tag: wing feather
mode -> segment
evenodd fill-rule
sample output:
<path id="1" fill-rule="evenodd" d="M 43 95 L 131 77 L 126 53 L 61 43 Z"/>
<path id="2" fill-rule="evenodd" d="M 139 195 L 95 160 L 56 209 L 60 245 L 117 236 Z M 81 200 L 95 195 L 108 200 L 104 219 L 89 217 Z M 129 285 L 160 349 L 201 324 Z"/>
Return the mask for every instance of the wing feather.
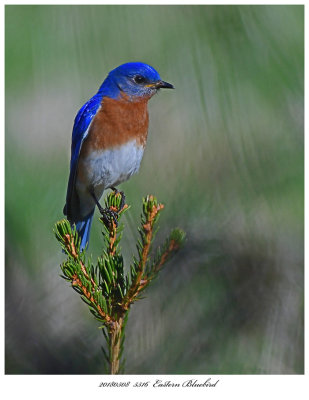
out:
<path id="1" fill-rule="evenodd" d="M 75 184 L 77 168 L 80 153 L 82 145 L 88 134 L 90 126 L 94 118 L 100 107 L 102 97 L 99 93 L 94 96 L 81 108 L 76 116 L 74 123 L 72 134 L 71 157 L 70 168 L 70 172 L 67 190 L 66 201 L 63 211 L 70 221 L 71 222 L 75 222 L 76 216 L 74 216 L 75 212 L 74 211 L 75 207 L 74 206 L 73 195 L 75 188 Z"/>

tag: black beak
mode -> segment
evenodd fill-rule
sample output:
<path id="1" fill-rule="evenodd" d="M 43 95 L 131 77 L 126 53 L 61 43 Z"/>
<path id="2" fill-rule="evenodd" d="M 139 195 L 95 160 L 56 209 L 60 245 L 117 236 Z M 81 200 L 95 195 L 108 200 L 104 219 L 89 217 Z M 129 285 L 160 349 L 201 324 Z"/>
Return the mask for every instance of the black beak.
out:
<path id="1" fill-rule="evenodd" d="M 171 84 L 167 82 L 163 81 L 159 81 L 157 85 L 157 88 L 163 88 L 174 89 L 174 86 Z"/>

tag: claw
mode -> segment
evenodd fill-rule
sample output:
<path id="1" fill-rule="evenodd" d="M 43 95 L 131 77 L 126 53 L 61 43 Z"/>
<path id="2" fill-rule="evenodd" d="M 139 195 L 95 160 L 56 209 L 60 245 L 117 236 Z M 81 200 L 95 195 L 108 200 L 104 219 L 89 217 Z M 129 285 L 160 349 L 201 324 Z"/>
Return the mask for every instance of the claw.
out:
<path id="1" fill-rule="evenodd" d="M 110 226 L 111 225 L 111 221 L 113 220 L 117 228 L 118 226 L 118 212 L 116 212 L 108 208 L 107 208 L 100 210 L 100 212 L 102 216 L 101 220 L 106 226 Z"/>

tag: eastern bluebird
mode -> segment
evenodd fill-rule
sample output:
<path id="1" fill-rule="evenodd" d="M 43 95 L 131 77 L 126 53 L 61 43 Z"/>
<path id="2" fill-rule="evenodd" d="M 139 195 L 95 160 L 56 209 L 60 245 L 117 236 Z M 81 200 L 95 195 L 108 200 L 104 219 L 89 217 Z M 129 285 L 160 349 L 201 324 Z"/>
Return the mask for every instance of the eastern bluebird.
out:
<path id="1" fill-rule="evenodd" d="M 72 225 L 75 225 L 81 239 L 81 251 L 89 244 L 89 234 L 96 204 L 100 211 L 104 211 L 99 202 L 104 190 L 110 188 L 114 189 L 118 184 L 127 180 L 139 170 L 146 142 L 148 130 L 148 115 L 147 104 L 149 99 L 161 88 L 173 88 L 173 85 L 161 80 L 159 73 L 152 67 L 146 64 L 137 62 L 123 64 L 111 71 L 97 92 L 79 111 L 74 122 L 72 137 L 70 171 L 65 207 L 63 211 Z"/>

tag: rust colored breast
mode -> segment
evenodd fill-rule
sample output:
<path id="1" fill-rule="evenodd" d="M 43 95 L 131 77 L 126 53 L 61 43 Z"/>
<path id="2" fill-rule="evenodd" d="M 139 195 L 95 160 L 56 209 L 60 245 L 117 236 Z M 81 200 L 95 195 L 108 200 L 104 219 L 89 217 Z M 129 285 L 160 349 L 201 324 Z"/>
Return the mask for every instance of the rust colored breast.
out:
<path id="1" fill-rule="evenodd" d="M 101 106 L 92 123 L 87 137 L 82 147 L 80 154 L 82 158 L 88 155 L 90 151 L 108 149 L 119 146 L 135 139 L 138 145 L 145 146 L 147 137 L 149 117 L 148 118 L 147 104 L 148 98 L 141 101 L 135 102 L 130 101 L 124 96 L 117 100 L 105 97 L 102 102 Z"/>

